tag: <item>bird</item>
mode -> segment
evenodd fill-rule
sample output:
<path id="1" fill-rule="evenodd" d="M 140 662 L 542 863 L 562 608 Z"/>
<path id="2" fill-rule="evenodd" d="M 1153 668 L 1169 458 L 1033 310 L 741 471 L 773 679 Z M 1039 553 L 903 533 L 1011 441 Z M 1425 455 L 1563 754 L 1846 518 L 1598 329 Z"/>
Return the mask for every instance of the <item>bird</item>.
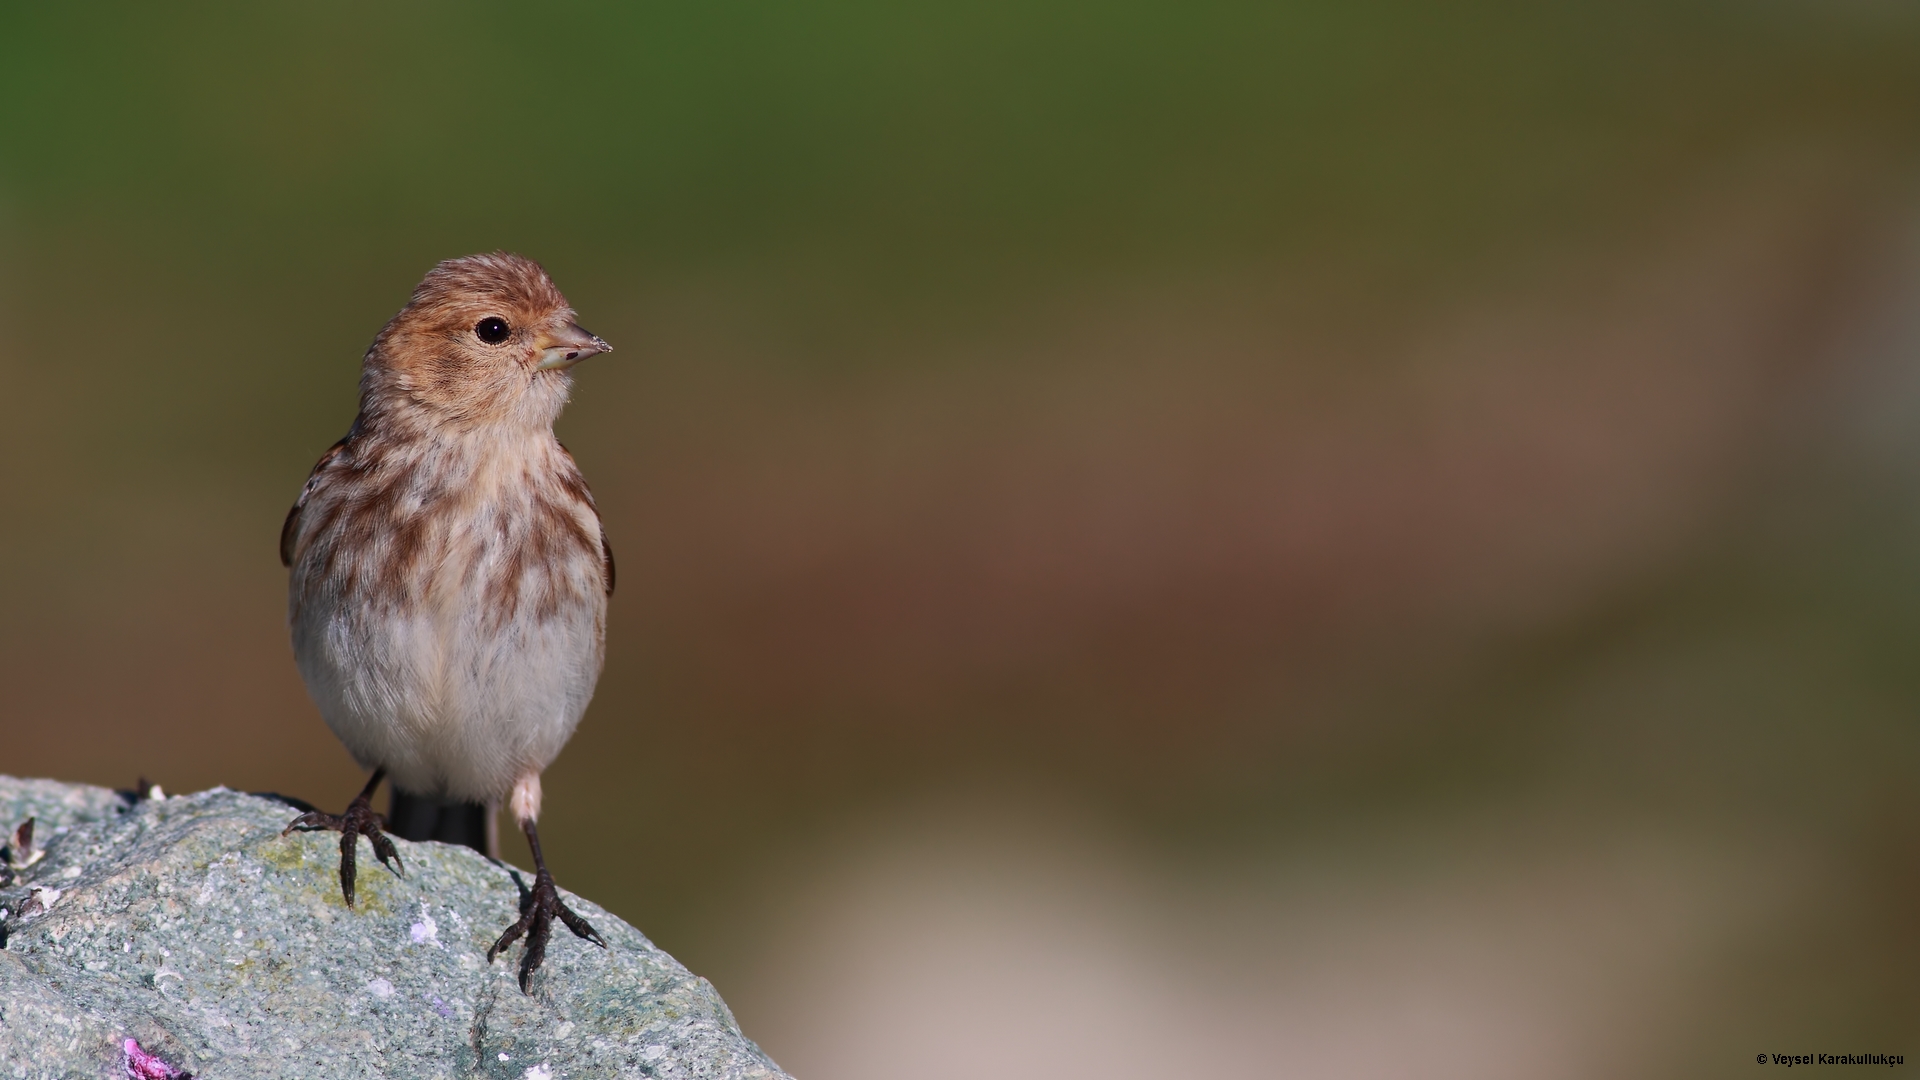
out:
<path id="1" fill-rule="evenodd" d="M 577 936 L 605 948 L 605 939 L 562 901 L 539 844 L 542 776 L 579 724 L 603 667 L 608 603 L 616 582 L 613 556 L 596 503 L 575 460 L 554 435 L 553 424 L 570 396 L 574 364 L 612 348 L 576 322 L 576 313 L 538 262 L 495 251 L 443 261 L 429 271 L 363 355 L 357 414 L 348 431 L 317 462 L 283 523 L 279 556 L 289 571 L 288 617 L 296 664 L 319 713 L 371 779 L 341 815 L 304 812 L 282 831 L 339 830 L 339 881 L 348 907 L 355 903 L 355 850 L 362 835 L 390 872 L 406 873 L 387 828 L 408 839 L 444 838 L 478 847 L 503 802 L 526 836 L 536 868 L 520 914 L 488 951 L 488 963 L 525 935 L 518 984 L 528 994 L 556 917 Z M 384 822 L 370 802 L 383 779 L 391 780 L 392 813 Z"/>

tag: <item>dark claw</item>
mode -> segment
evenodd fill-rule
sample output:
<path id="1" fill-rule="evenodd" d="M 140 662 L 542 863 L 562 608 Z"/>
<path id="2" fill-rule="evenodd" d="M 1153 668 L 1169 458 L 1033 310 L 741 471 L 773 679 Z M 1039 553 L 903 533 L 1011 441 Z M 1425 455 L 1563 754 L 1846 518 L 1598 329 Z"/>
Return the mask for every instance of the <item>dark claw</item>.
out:
<path id="1" fill-rule="evenodd" d="M 339 878 L 346 905 L 351 909 L 354 905 L 357 870 L 356 865 L 358 831 L 343 818 L 340 828 L 341 834 L 340 847 Z"/>
<path id="2" fill-rule="evenodd" d="M 283 831 L 284 836 L 296 830 L 333 830 L 341 832 L 339 875 L 343 896 L 348 907 L 353 907 L 355 896 L 357 838 L 361 836 L 367 837 L 381 863 L 398 876 L 404 877 L 404 866 L 392 841 L 382 830 L 382 819 L 370 806 L 371 795 L 384 774 L 377 771 L 364 790 L 349 805 L 345 812 L 338 816 L 316 811 L 304 813 L 295 818 Z"/>
<path id="3" fill-rule="evenodd" d="M 530 981 L 533 974 L 543 963 L 551 928 L 551 917 L 536 919 L 529 930 L 519 970 L 518 983 L 524 994 L 530 994 Z"/>
<path id="4" fill-rule="evenodd" d="M 366 833 L 376 855 L 387 868 L 398 876 L 405 878 L 404 865 L 391 839 L 376 826 L 371 832 Z"/>
<path id="5" fill-rule="evenodd" d="M 298 829 L 302 830 L 328 828 L 338 828 L 341 819 L 334 815 L 315 811 L 302 814 L 291 822 L 282 832 L 283 837 Z"/>
<path id="6" fill-rule="evenodd" d="M 488 953 L 489 963 L 525 933 L 527 940 L 519 971 L 518 981 L 523 993 L 530 993 L 531 978 L 543 963 L 555 915 L 577 936 L 606 949 L 606 941 L 585 920 L 562 902 L 550 873 L 543 868 L 537 872 L 534 885 L 519 919 L 504 932 Z"/>
<path id="7" fill-rule="evenodd" d="M 527 930 L 528 920 L 524 914 L 521 919 L 509 927 L 489 950 L 488 957 L 489 964 L 493 961 L 497 954 L 505 950 Z"/>
<path id="8" fill-rule="evenodd" d="M 604 949 L 609 947 L 603 937 L 583 918 L 562 904 L 557 912 L 564 923 L 576 936 L 590 941 Z"/>

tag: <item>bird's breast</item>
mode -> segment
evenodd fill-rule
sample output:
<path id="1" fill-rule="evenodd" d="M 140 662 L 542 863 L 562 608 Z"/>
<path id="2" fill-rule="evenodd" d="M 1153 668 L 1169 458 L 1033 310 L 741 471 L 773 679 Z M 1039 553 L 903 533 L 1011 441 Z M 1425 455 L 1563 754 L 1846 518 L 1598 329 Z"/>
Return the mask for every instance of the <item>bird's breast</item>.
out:
<path id="1" fill-rule="evenodd" d="M 329 724 L 363 761 L 384 764 L 412 790 L 451 792 L 467 798 L 496 798 L 499 784 L 551 760 L 585 709 L 603 662 L 606 605 L 598 520 L 576 472 L 555 443 L 553 455 L 535 449 L 489 459 L 456 450 L 428 453 L 417 447 L 375 447 L 327 475 L 302 510 L 289 598 L 295 650 L 305 680 Z"/>
<path id="2" fill-rule="evenodd" d="M 403 615 L 435 611 L 469 628 L 499 630 L 517 621 L 559 619 L 582 604 L 603 605 L 602 552 L 597 517 L 577 471 L 549 435 L 545 442 L 523 439 L 454 440 L 362 449 L 316 495 L 293 575 L 296 607 L 307 594 Z"/>

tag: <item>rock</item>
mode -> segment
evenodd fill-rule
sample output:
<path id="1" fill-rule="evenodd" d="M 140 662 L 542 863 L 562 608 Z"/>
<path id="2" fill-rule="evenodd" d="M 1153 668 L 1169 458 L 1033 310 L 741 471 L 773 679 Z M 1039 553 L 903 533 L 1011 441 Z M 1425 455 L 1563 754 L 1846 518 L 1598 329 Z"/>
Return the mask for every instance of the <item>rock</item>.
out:
<path id="1" fill-rule="evenodd" d="M 780 1078 L 786 1075 L 742 1033 L 716 991 L 619 919 L 585 900 L 566 899 L 605 936 L 611 948 L 600 950 L 558 927 L 530 997 L 514 981 L 521 947 L 489 966 L 486 948 L 517 915 L 521 885 L 531 877 L 457 846 L 397 841 L 408 876 L 396 878 L 361 849 L 357 908 L 346 908 L 337 882 L 338 836 L 330 833 L 279 835 L 296 810 L 276 800 L 224 790 L 136 802 L 106 789 L 0 776 L 0 829 L 36 817 L 35 844 L 45 856 L 0 878 L 3 944 L 0 948 L 0 1078 L 113 1078 L 193 1075 L 201 1079 L 359 1077 L 491 1077 L 532 1080 L 614 1077 Z"/>

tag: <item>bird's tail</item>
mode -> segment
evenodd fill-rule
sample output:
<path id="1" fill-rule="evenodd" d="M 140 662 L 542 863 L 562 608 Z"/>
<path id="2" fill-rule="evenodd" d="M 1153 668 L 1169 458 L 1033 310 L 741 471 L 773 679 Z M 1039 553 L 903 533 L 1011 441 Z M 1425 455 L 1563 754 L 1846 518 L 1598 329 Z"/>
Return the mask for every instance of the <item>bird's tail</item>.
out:
<path id="1" fill-rule="evenodd" d="M 413 841 L 432 840 L 468 846 L 491 857 L 498 858 L 493 809 L 483 804 L 458 801 L 444 801 L 407 792 L 393 786 L 386 832 Z"/>

